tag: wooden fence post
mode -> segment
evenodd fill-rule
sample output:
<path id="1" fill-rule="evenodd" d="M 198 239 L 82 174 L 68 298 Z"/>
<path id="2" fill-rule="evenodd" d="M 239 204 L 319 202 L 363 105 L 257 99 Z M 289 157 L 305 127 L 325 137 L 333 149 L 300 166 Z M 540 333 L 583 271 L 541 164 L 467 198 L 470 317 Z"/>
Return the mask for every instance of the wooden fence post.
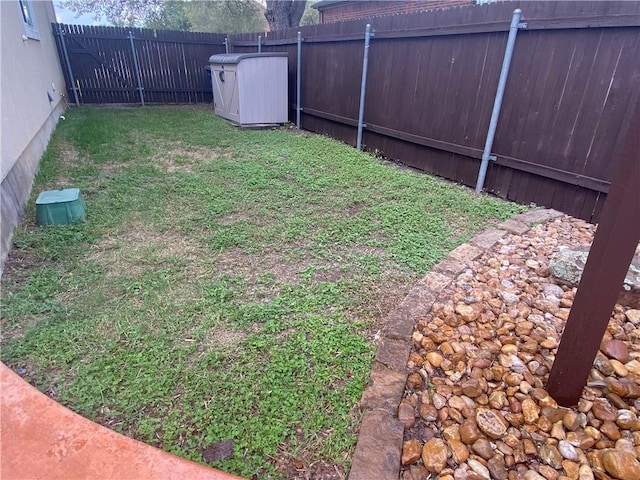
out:
<path id="1" fill-rule="evenodd" d="M 626 139 L 594 239 L 547 384 L 547 391 L 560 405 L 567 406 L 576 405 L 584 388 L 627 272 L 640 238 L 640 101 L 637 95 L 626 135 Z"/>

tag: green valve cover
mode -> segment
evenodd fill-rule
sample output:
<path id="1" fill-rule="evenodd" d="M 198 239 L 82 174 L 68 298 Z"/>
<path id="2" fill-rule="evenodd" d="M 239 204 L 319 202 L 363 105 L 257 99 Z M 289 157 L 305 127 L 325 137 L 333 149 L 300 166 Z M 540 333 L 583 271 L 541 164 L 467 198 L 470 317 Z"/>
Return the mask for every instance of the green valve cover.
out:
<path id="1" fill-rule="evenodd" d="M 81 196 L 79 188 L 70 188 L 66 189 L 45 191 L 40 193 L 36 201 L 36 212 L 37 222 L 38 226 L 56 224 L 69 224 L 80 221 L 86 221 L 85 203 Z"/>

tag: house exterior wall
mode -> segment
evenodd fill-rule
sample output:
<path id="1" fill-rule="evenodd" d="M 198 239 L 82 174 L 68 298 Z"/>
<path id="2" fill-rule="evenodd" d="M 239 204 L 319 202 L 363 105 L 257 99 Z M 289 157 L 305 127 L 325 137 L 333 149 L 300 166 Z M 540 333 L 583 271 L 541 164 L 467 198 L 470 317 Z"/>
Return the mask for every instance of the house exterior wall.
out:
<path id="1" fill-rule="evenodd" d="M 367 1 L 337 2 L 334 4 L 329 3 L 324 5 L 321 4 L 317 7 L 320 14 L 320 24 L 351 20 L 373 16 L 377 16 L 395 14 L 403 14 L 419 12 L 455 6 L 470 5 L 474 4 L 474 0 L 423 0 L 383 1 Z"/>
<path id="2" fill-rule="evenodd" d="M 1 128 L 0 149 L 1 153 L 0 172 L 1 183 L 0 188 L 1 213 L 0 220 L 0 273 L 10 247 L 12 232 L 21 217 L 33 183 L 33 179 L 51 134 L 66 105 L 65 83 L 51 28 L 51 22 L 55 22 L 55 12 L 51 1 L 33 1 L 28 3 L 38 28 L 40 39 L 26 38 L 20 2 L 11 0 L 0 2 L 0 28 L 1 36 L 0 59 L 0 106 Z"/>

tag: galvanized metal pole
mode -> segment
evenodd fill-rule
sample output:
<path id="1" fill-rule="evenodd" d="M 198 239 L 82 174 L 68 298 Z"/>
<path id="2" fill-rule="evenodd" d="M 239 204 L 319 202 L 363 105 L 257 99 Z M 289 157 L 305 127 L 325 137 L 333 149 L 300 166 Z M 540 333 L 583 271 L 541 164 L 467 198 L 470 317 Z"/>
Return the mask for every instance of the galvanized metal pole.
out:
<path id="1" fill-rule="evenodd" d="M 262 45 L 262 37 L 260 34 L 258 37 L 258 53 L 261 53 Z"/>
<path id="2" fill-rule="evenodd" d="M 365 40 L 363 62 L 361 86 L 360 97 L 360 101 L 358 121 L 357 143 L 356 148 L 360 151 L 362 148 L 362 138 L 364 123 L 364 110 L 365 104 L 366 86 L 368 63 L 368 57 L 371 33 L 371 28 L 370 24 L 367 24 L 365 30 Z"/>
<path id="3" fill-rule="evenodd" d="M 229 44 L 228 37 L 225 37 L 224 41 L 225 49 L 225 53 L 229 54 Z"/>
<path id="4" fill-rule="evenodd" d="M 513 13 L 504 57 L 498 85 L 489 127 L 482 156 L 481 164 L 474 193 L 479 194 L 483 188 L 489 161 L 496 158 L 492 158 L 491 151 L 494 139 L 502 102 L 505 88 L 518 29 L 526 27 L 526 24 L 521 25 L 520 20 L 522 13 L 521 9 L 516 9 Z"/>
<path id="5" fill-rule="evenodd" d="M 75 82 L 70 62 L 66 45 L 65 36 L 65 32 L 62 27 L 58 27 L 61 40 L 62 48 L 68 75 L 70 80 L 71 86 L 74 96 L 76 106 L 80 105 L 79 99 Z"/>
<path id="6" fill-rule="evenodd" d="M 137 55 L 135 47 L 133 34 L 129 30 L 128 35 L 131 46 L 134 63 L 134 66 L 137 80 L 138 88 L 139 93 L 142 106 L 145 105 L 144 101 L 144 97 L 142 84 Z"/>
<path id="7" fill-rule="evenodd" d="M 297 86 L 296 113 L 296 123 L 297 129 L 301 129 L 301 66 L 302 44 L 302 35 L 300 31 L 297 34 Z"/>

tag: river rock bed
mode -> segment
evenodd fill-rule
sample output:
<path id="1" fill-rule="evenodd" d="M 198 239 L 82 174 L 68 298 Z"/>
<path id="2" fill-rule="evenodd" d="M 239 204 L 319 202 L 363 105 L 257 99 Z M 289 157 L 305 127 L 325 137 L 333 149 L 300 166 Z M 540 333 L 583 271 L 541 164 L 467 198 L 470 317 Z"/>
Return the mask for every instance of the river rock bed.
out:
<path id="1" fill-rule="evenodd" d="M 523 235 L 506 235 L 490 250 L 478 258 L 443 291 L 428 315 L 419 321 L 414 331 L 405 393 L 398 409 L 398 418 L 405 427 L 400 478 L 404 480 L 420 480 L 437 477 L 441 480 L 465 479 L 528 480 L 600 479 L 640 480 L 640 311 L 617 304 L 580 401 L 575 408 L 560 408 L 544 389 L 576 289 L 554 280 L 548 262 L 561 246 L 589 245 L 596 227 L 580 220 L 564 216 L 534 227 Z"/>

